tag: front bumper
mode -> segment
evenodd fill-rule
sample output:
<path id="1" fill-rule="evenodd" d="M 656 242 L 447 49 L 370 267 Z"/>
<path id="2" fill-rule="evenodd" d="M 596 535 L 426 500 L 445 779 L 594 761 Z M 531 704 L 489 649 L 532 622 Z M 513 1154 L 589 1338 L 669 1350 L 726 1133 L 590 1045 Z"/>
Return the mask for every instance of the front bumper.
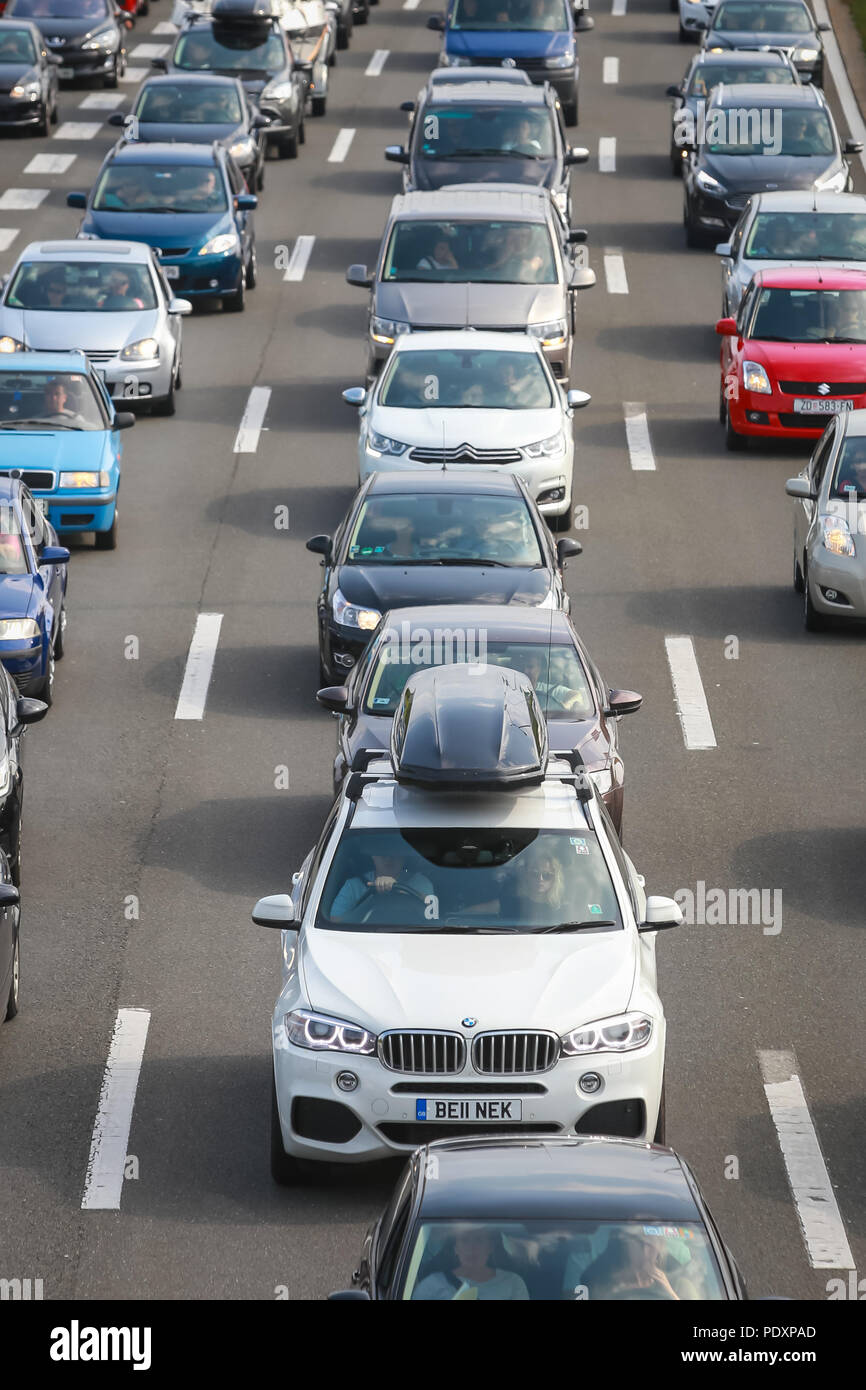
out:
<path id="1" fill-rule="evenodd" d="M 24 641 L 0 641 L 0 661 L 15 681 L 22 695 L 45 678 L 45 655 L 43 634 Z"/>
<path id="2" fill-rule="evenodd" d="M 167 274 L 168 283 L 176 296 L 193 300 L 219 297 L 236 291 L 242 267 L 242 259 L 240 253 L 231 253 L 226 255 L 204 256 L 193 255 L 182 258 L 172 258 L 169 251 L 160 258 L 165 272 L 176 266 L 177 274 Z"/>
<path id="3" fill-rule="evenodd" d="M 374 632 L 360 633 L 358 629 L 345 627 L 330 620 L 327 626 L 324 664 L 337 683 L 343 683 L 356 663 L 364 653 Z"/>
<path id="4" fill-rule="evenodd" d="M 109 52 L 103 51 L 84 52 L 80 50 L 70 51 L 60 48 L 50 50 L 62 61 L 58 70 L 59 80 L 65 82 L 112 73 L 120 61 L 120 51 Z M 65 75 L 66 69 L 70 70 L 70 76 Z"/>
<path id="5" fill-rule="evenodd" d="M 117 357 L 106 363 L 100 363 L 98 369 L 102 372 L 105 384 L 113 400 L 133 404 L 138 400 L 150 401 L 164 399 L 170 392 L 173 362 L 159 358 L 139 362 L 123 362 Z"/>
<path id="6" fill-rule="evenodd" d="M 808 555 L 808 578 L 813 605 L 820 612 L 828 616 L 861 620 L 866 619 L 866 536 L 859 534 L 854 537 L 856 554 L 850 557 L 839 556 L 827 551 L 823 544 L 813 546 Z M 827 598 L 827 590 L 836 594 L 836 598 Z"/>
<path id="7" fill-rule="evenodd" d="M 493 476 L 504 473 L 520 476 L 543 515 L 554 517 L 563 516 L 571 507 L 573 464 L 573 447 L 554 457 L 536 460 L 524 459 L 518 462 L 485 464 L 483 460 L 471 466 L 489 468 Z M 441 463 L 415 462 L 411 456 L 411 449 L 402 455 L 389 457 L 375 454 L 362 445 L 359 451 L 359 472 L 361 483 L 374 472 L 415 470 L 426 472 L 441 470 Z M 462 464 L 449 464 L 449 470 L 457 472 Z"/>
<path id="8" fill-rule="evenodd" d="M 794 396 L 775 390 L 771 394 L 742 391 L 738 400 L 728 400 L 728 409 L 732 427 L 739 434 L 757 437 L 816 439 L 821 435 L 832 416 L 832 412 L 815 415 L 802 415 L 794 411 Z M 854 409 L 866 409 L 866 395 L 850 397 L 854 400 Z"/>
<path id="9" fill-rule="evenodd" d="M 0 128 L 23 128 L 38 124 L 44 120 L 45 114 L 45 105 L 41 97 L 34 101 L 14 100 L 6 95 L 0 95 Z"/>
<path id="10" fill-rule="evenodd" d="M 699 189 L 692 194 L 689 210 L 693 223 L 708 235 L 731 231 L 739 219 L 750 194 L 721 194 L 716 196 Z M 725 241 L 725 236 L 717 235 L 716 241 Z"/>
<path id="11" fill-rule="evenodd" d="M 530 1134 L 620 1133 L 622 1137 L 652 1140 L 657 1123 L 664 1065 L 664 1023 L 658 1021 L 649 1045 L 629 1054 L 601 1053 L 559 1060 L 549 1071 L 531 1075 L 509 1075 L 499 1079 L 474 1073 L 470 1062 L 454 1077 L 406 1074 L 386 1069 L 376 1056 L 363 1057 L 345 1053 L 319 1053 L 297 1047 L 287 1042 L 280 1007 L 275 1015 L 273 1031 L 275 1080 L 284 1151 L 299 1158 L 354 1163 L 394 1157 L 436 1138 L 475 1134 L 515 1132 Z M 459 1099 L 468 1096 L 522 1102 L 522 1120 L 470 1124 L 432 1119 L 432 1102 L 440 1098 Z M 601 1078 L 601 1088 L 590 1096 L 578 1089 L 579 1078 L 589 1071 Z M 359 1082 L 349 1094 L 337 1087 L 336 1077 L 343 1072 L 352 1072 Z M 429 1119 L 419 1119 L 418 1101 L 426 1099 Z"/>
<path id="12" fill-rule="evenodd" d="M 60 533 L 110 530 L 115 515 L 117 491 L 113 488 L 90 492 L 76 489 L 59 493 L 47 493 L 33 492 L 36 497 L 44 497 L 47 503 L 48 518 L 52 526 Z"/>

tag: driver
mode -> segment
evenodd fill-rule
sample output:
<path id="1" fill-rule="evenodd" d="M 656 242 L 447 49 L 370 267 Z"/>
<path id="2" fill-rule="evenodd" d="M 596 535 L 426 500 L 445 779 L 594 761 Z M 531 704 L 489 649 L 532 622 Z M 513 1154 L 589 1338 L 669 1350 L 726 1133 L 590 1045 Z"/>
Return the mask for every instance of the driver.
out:
<path id="1" fill-rule="evenodd" d="M 584 701 L 581 693 L 563 684 L 558 684 L 551 681 L 543 657 L 531 652 L 525 663 L 525 673 L 529 678 L 543 707 L 551 702 L 567 710 L 582 708 Z"/>
<path id="2" fill-rule="evenodd" d="M 40 421 L 80 428 L 85 424 L 80 414 L 74 410 L 69 408 L 67 404 L 69 398 L 67 388 L 64 382 L 60 378 L 49 380 L 44 387 L 43 408 L 39 415 Z"/>
<path id="3" fill-rule="evenodd" d="M 526 115 L 521 115 L 516 118 L 512 132 L 503 145 L 504 150 L 531 156 L 540 154 L 542 149 L 540 141 L 536 138 L 534 124 L 531 118 Z"/>
<path id="4" fill-rule="evenodd" d="M 382 895 L 404 896 L 408 893 L 416 898 L 422 907 L 426 898 L 433 896 L 433 884 L 423 874 L 411 871 L 399 855 L 373 853 L 372 858 L 372 873 L 351 877 L 346 881 L 335 896 L 329 915 L 334 920 L 352 919 L 356 909 L 372 897 Z"/>
<path id="5" fill-rule="evenodd" d="M 591 1300 L 654 1298 L 676 1300 L 680 1299 L 663 1270 L 659 1266 L 659 1248 L 655 1237 L 639 1229 L 612 1231 L 605 1250 L 583 1273 L 582 1281 L 588 1288 Z"/>

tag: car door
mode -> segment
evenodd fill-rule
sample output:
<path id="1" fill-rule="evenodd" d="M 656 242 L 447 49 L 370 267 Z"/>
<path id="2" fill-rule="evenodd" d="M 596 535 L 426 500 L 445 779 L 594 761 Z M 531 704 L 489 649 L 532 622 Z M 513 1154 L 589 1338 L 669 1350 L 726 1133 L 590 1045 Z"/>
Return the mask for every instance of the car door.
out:
<path id="1" fill-rule="evenodd" d="M 22 486 L 19 496 L 22 524 L 29 538 L 34 563 L 36 567 L 36 588 L 41 585 L 43 593 L 44 617 L 46 640 L 53 634 L 55 620 L 61 606 L 63 597 L 63 579 L 60 566 L 52 564 L 44 565 L 39 562 L 44 546 L 56 544 L 56 533 L 37 507 L 29 490 Z"/>
<path id="2" fill-rule="evenodd" d="M 748 201 L 730 237 L 730 256 L 721 258 L 722 286 L 722 315 L 736 315 L 740 300 L 739 280 L 737 274 L 741 252 L 746 240 L 746 233 L 753 220 L 753 204 Z"/>
<path id="3" fill-rule="evenodd" d="M 226 174 L 228 179 L 234 212 L 234 218 L 242 246 L 242 258 L 245 265 L 248 261 L 252 235 L 251 214 L 246 211 L 235 206 L 234 199 L 239 195 L 249 191 L 244 177 L 239 168 L 231 156 L 226 156 Z"/>

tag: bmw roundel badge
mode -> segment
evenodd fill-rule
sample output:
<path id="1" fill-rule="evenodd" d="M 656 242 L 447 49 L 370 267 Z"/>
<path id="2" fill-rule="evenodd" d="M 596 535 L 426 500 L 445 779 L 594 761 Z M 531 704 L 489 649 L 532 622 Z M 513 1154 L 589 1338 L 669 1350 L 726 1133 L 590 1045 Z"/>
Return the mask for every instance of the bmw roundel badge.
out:
<path id="1" fill-rule="evenodd" d="M 466 1017 L 461 1020 L 461 1026 L 468 1029 L 474 1028 L 477 1024 L 478 1020 L 472 1017 Z"/>

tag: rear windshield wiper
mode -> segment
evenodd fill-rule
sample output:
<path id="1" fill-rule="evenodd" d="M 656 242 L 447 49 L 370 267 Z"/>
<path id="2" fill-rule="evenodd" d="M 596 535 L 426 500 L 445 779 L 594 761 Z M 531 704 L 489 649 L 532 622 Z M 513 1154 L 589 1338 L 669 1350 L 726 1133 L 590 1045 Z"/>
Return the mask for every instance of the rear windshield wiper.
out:
<path id="1" fill-rule="evenodd" d="M 602 929 L 618 927 L 618 923 L 612 920 L 603 920 L 596 918 L 583 921 L 567 922 L 537 929 L 537 934 L 556 933 L 562 933 L 597 928 Z"/>

